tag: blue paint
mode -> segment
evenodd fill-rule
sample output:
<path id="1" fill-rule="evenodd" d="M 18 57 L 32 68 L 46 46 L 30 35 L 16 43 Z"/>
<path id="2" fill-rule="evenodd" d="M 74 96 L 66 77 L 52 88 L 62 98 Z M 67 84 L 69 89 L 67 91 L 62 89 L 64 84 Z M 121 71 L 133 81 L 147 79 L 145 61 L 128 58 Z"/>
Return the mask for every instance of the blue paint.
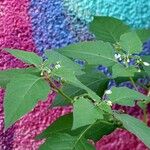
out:
<path id="1" fill-rule="evenodd" d="M 123 20 L 128 24 L 134 26 L 132 27 L 141 28 L 149 28 L 150 26 L 150 0 L 125 0 L 127 1 L 121 0 L 78 0 L 64 0 L 64 5 L 65 5 L 68 12 L 72 12 L 74 14 L 78 17 L 89 22 L 94 18 L 92 17 L 96 15 L 105 16 L 110 16 L 115 17 L 119 19 Z"/>
<path id="2" fill-rule="evenodd" d="M 34 41 L 39 52 L 42 53 L 47 49 L 56 48 L 62 47 L 75 42 L 91 39 L 93 37 L 88 33 L 88 29 L 85 24 L 71 16 L 67 15 L 65 11 L 64 12 L 63 4 L 62 0 L 31 0 L 31 2 L 29 8 L 29 15 L 31 16 L 32 32 Z"/>

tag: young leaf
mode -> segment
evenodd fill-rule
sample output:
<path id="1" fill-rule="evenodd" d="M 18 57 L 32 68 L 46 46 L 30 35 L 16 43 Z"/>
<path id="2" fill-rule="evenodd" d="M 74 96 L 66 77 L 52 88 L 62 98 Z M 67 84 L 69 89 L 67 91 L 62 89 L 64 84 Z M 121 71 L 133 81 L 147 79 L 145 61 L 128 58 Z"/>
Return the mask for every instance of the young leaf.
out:
<path id="1" fill-rule="evenodd" d="M 64 56 L 59 53 L 55 51 L 46 51 L 46 57 L 48 57 L 48 59 L 46 61 L 47 66 L 49 67 L 51 64 L 55 64 L 59 62 L 59 63 L 61 66 L 62 67 L 68 68 L 70 70 L 74 72 L 75 72 L 76 75 L 80 75 L 84 73 L 85 72 L 81 71 L 81 69 L 80 65 L 74 62 L 70 59 L 68 57 Z"/>
<path id="2" fill-rule="evenodd" d="M 20 75 L 15 78 L 12 79 L 10 83 L 9 82 L 6 88 L 6 94 L 4 103 L 5 119 L 5 125 L 6 129 L 8 127 L 21 117 L 26 113 L 32 109 L 39 99 L 45 99 L 50 91 L 50 88 L 48 84 L 43 78 L 28 74 L 23 74 L 25 75 Z"/>
<path id="3" fill-rule="evenodd" d="M 150 29 L 140 29 L 136 30 L 136 32 L 140 39 L 143 43 L 149 40 L 150 38 Z"/>
<path id="4" fill-rule="evenodd" d="M 112 71 L 113 73 L 112 74 L 113 78 L 122 77 L 133 77 L 136 72 L 138 72 L 138 71 L 135 67 L 131 66 L 127 68 L 120 64 L 116 64 L 112 67 Z"/>
<path id="5" fill-rule="evenodd" d="M 114 43 L 119 42 L 120 36 L 124 33 L 128 32 L 130 30 L 129 26 L 128 26 L 121 21 L 115 18 L 107 17 L 100 17 L 96 16 L 95 18 L 94 16 L 94 21 L 91 22 L 90 27 L 90 31 L 95 34 L 97 40 L 101 40 L 107 42 Z"/>
<path id="6" fill-rule="evenodd" d="M 112 93 L 108 95 L 108 97 L 112 102 L 112 103 L 128 106 L 133 106 L 135 102 L 135 100 L 148 100 L 148 97 L 134 90 L 130 89 L 126 87 L 114 87 L 110 90 L 112 90 Z"/>
<path id="7" fill-rule="evenodd" d="M 121 34 L 120 40 L 120 44 L 124 51 L 125 50 L 127 53 L 127 54 L 140 53 L 142 51 L 142 47 L 143 45 L 140 39 L 136 33 L 137 32 L 129 32 L 127 33 L 126 33 L 122 35 Z"/>
<path id="8" fill-rule="evenodd" d="M 40 70 L 36 68 L 32 68 L 34 67 L 31 68 L 17 69 L 6 70 L 0 71 L 0 87 L 5 88 L 6 88 L 6 86 L 10 81 L 10 80 L 16 76 L 20 75 L 21 74 L 32 74 L 38 76 L 40 76 Z"/>
<path id="9" fill-rule="evenodd" d="M 115 117 L 122 122 L 124 127 L 129 131 L 135 135 L 149 148 L 150 148 L 150 142 L 149 138 L 150 132 L 150 128 L 144 123 L 138 119 L 135 118 L 126 114 L 119 114 L 115 113 Z"/>
<path id="10" fill-rule="evenodd" d="M 99 72 L 93 72 L 95 73 L 89 72 L 85 72 L 87 73 L 77 77 L 81 83 L 82 83 L 93 91 L 96 92 L 97 95 L 102 96 L 104 92 L 107 87 L 109 80 L 108 78 L 101 73 Z M 62 87 L 62 91 L 68 95 L 69 97 L 74 98 L 76 96 L 78 96 L 86 92 L 85 91 L 85 90 L 74 86 L 69 84 L 63 84 Z M 53 101 L 53 106 L 62 106 L 70 104 L 70 103 L 67 102 L 64 97 L 60 96 L 62 95 L 58 93 L 56 97 L 54 103 Z"/>
<path id="11" fill-rule="evenodd" d="M 99 119 L 103 119 L 103 112 L 89 100 L 86 99 L 81 97 L 82 98 L 80 98 L 74 102 L 73 107 L 73 125 L 72 129 L 74 129 L 87 125 L 89 125 L 95 122 Z M 86 109 L 86 114 L 85 112 Z"/>
<path id="12" fill-rule="evenodd" d="M 5 49 L 5 50 L 17 58 L 25 62 L 26 63 L 35 65 L 37 67 L 43 62 L 41 57 L 40 57 L 36 54 L 32 52 L 28 52 L 20 50 L 10 49 Z"/>
<path id="13" fill-rule="evenodd" d="M 40 147 L 40 150 L 49 150 L 47 149 L 52 150 L 95 150 L 94 146 L 93 146 L 90 144 L 88 142 L 85 138 L 80 138 L 83 136 L 72 136 L 68 134 L 62 133 L 58 134 L 56 134 L 48 138 L 44 144 Z"/>
<path id="14" fill-rule="evenodd" d="M 103 41 L 90 41 L 88 42 L 83 42 L 76 44 L 71 45 L 60 49 L 59 52 L 60 53 L 71 58 L 79 59 L 84 60 L 88 62 L 88 64 L 95 65 L 99 65 L 101 64 L 105 66 L 111 66 L 115 63 L 117 63 L 117 62 L 114 56 L 114 50 L 111 44 L 102 42 Z"/>

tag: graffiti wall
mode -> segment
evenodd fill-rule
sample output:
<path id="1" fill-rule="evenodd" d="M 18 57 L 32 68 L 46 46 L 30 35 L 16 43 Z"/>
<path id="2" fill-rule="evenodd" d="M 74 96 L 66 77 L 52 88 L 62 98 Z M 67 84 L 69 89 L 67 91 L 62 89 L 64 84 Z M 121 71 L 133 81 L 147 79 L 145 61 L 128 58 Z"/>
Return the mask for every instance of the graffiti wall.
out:
<path id="1" fill-rule="evenodd" d="M 0 70 L 3 70 L 11 68 L 19 68 L 26 67 L 26 64 L 24 64 L 7 53 L 3 51 L 3 48 L 12 48 L 36 52 L 40 55 L 42 55 L 46 49 L 57 48 L 62 47 L 75 42 L 87 40 L 91 40 L 95 37 L 88 31 L 88 24 L 92 19 L 94 15 L 113 16 L 122 20 L 136 28 L 150 28 L 150 2 L 145 0 L 129 0 L 125 1 L 119 0 L 97 0 L 93 1 L 87 0 L 82 1 L 76 0 L 0 0 Z M 5 131 L 4 127 L 3 98 L 5 93 L 3 89 L 0 89 L 0 150 L 7 150 L 11 149 L 18 150 L 35 150 L 45 141 L 38 141 L 34 140 L 35 136 L 40 133 L 55 120 L 60 116 L 71 111 L 71 107 L 65 108 L 57 108 L 51 110 L 47 109 L 55 97 L 55 93 L 51 93 L 45 102 L 39 101 L 36 107 L 28 114 L 15 123 L 12 127 Z M 125 150 L 129 149 L 142 150 L 148 150 L 136 137 L 127 131 L 118 130 L 110 135 L 103 137 L 103 139 L 96 144 L 98 150 Z M 142 111 L 137 107 L 132 108 L 124 108 L 124 110 L 137 117 L 141 117 Z M 144 43 L 144 54 L 150 54 L 150 42 Z"/>

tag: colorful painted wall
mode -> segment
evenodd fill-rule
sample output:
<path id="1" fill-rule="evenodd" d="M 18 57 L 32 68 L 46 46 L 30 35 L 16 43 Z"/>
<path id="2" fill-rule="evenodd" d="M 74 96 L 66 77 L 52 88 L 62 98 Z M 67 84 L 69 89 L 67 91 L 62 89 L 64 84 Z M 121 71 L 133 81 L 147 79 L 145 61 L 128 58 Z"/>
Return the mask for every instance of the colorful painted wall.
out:
<path id="1" fill-rule="evenodd" d="M 75 42 L 87 40 L 92 40 L 93 36 L 89 33 L 87 23 L 91 21 L 93 15 L 104 15 L 113 16 L 121 19 L 136 28 L 146 28 L 150 27 L 150 0 L 128 0 L 124 2 L 123 0 L 92 0 L 94 1 L 86 0 L 82 1 L 76 0 L 0 0 L 0 70 L 6 70 L 4 69 L 26 67 L 26 64 L 24 64 L 7 53 L 2 50 L 7 47 L 19 49 L 33 51 L 41 55 L 44 53 L 45 49 L 58 48 Z M 16 150 L 36 150 L 43 141 L 35 141 L 34 137 L 41 132 L 55 120 L 55 119 L 64 114 L 71 111 L 71 108 L 59 108 L 51 110 L 46 109 L 51 103 L 55 96 L 55 93 L 50 94 L 45 102 L 39 101 L 37 105 L 30 113 L 25 116 L 9 129 L 4 132 L 4 121 L 3 104 L 4 90 L 0 88 L 0 149 L 5 150 L 13 149 Z M 129 149 L 142 150 L 147 150 L 147 148 L 134 136 L 128 132 L 122 130 L 118 130 L 110 135 L 105 137 L 97 143 L 97 150 L 125 150 Z M 132 108 L 128 108 L 124 107 L 125 111 L 138 117 L 141 117 L 142 111 L 138 107 Z M 146 54 L 150 54 L 150 42 L 147 42 L 144 46 L 144 51 Z"/>

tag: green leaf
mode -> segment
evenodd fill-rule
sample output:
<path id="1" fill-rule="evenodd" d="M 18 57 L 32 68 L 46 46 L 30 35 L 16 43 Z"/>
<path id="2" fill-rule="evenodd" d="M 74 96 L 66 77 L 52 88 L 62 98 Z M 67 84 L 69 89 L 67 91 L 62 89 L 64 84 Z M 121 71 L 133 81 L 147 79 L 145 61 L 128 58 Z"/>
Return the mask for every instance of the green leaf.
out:
<path id="1" fill-rule="evenodd" d="M 94 92 L 78 80 L 76 76 L 75 77 L 75 72 L 71 71 L 70 69 L 61 67 L 62 68 L 56 69 L 55 68 L 52 72 L 52 76 L 53 75 L 63 78 L 61 79 L 65 81 L 65 82 L 77 87 L 83 89 L 88 93 L 90 97 L 97 101 L 100 101 L 100 97 Z"/>
<path id="2" fill-rule="evenodd" d="M 54 134 L 63 133 L 71 133 L 71 130 L 73 121 L 73 117 L 72 113 L 70 114 L 68 114 L 63 116 L 59 118 L 44 131 L 43 133 L 36 137 L 36 139 L 48 138 L 49 137 L 53 136 Z"/>
<path id="3" fill-rule="evenodd" d="M 107 135 L 113 132 L 117 127 L 115 124 L 108 122 L 104 120 L 98 120 L 98 121 L 89 126 L 87 127 L 89 127 L 85 134 L 85 136 L 86 138 L 94 140 L 96 142 L 100 140 L 98 139 L 100 139 L 105 135 Z"/>
<path id="4" fill-rule="evenodd" d="M 120 40 L 120 44 L 124 51 L 125 50 L 127 53 L 127 54 L 140 53 L 142 51 L 142 47 L 143 45 L 140 39 L 136 33 L 137 32 L 129 32 L 127 33 L 126 33 L 122 35 L 121 34 Z"/>
<path id="5" fill-rule="evenodd" d="M 104 101 L 100 102 L 98 106 L 99 106 L 99 108 L 105 112 L 110 113 L 111 115 L 112 112 L 111 107 L 105 102 L 107 101 Z"/>
<path id="6" fill-rule="evenodd" d="M 96 92 L 97 95 L 102 96 L 104 92 L 107 87 L 109 80 L 109 79 L 100 72 L 95 72 L 89 71 L 87 72 L 86 70 L 86 74 L 84 74 L 80 76 L 77 77 L 82 83 L 93 91 Z M 81 88 L 76 87 L 72 85 L 68 84 L 64 83 L 66 84 L 63 84 L 61 90 L 69 96 L 69 97 L 74 98 L 76 96 L 78 96 L 86 92 L 85 91 L 85 90 Z M 65 98 L 61 96 L 62 95 L 58 93 L 56 97 L 54 103 L 53 101 L 53 106 L 62 106 L 70 104 L 70 103 L 67 102 Z"/>
<path id="7" fill-rule="evenodd" d="M 112 103 L 128 106 L 133 106 L 135 104 L 135 100 L 148 100 L 148 97 L 134 90 L 130 89 L 126 87 L 114 87 L 110 90 L 112 90 L 112 93 L 108 95 L 108 97 L 112 102 Z"/>
<path id="8" fill-rule="evenodd" d="M 43 62 L 41 57 L 40 57 L 36 54 L 33 52 L 29 52 L 20 50 L 10 49 L 5 49 L 5 50 L 17 58 L 25 62 L 26 63 L 35 65 L 37 68 L 41 63 L 42 65 L 42 61 Z"/>
<path id="9" fill-rule="evenodd" d="M 78 79 L 76 77 L 75 71 L 71 70 L 70 69 L 65 67 L 62 67 L 58 69 L 54 69 L 51 74 L 58 77 L 61 77 L 62 80 L 66 82 L 74 85 L 78 87 L 80 87 L 81 86 Z"/>
<path id="10" fill-rule="evenodd" d="M 91 22 L 90 27 L 90 31 L 95 34 L 97 40 L 100 40 L 108 42 L 113 43 L 119 42 L 120 36 L 124 33 L 128 32 L 130 30 L 129 26 L 128 26 L 121 21 L 115 18 L 109 17 L 100 17 L 96 16 L 95 18 L 94 16 L 94 21 Z"/>
<path id="11" fill-rule="evenodd" d="M 135 118 L 126 114 L 119 114 L 115 113 L 115 117 L 122 122 L 124 127 L 129 131 L 135 135 L 149 148 L 150 148 L 150 142 L 149 138 L 150 132 L 150 128 L 144 123 L 138 119 Z"/>
<path id="12" fill-rule="evenodd" d="M 94 65 L 98 65 L 101 64 L 105 66 L 111 66 L 115 63 L 117 62 L 114 56 L 114 50 L 112 46 L 108 43 L 105 43 L 101 41 L 91 41 L 87 42 L 83 42 L 76 44 L 71 45 L 64 48 L 61 48 L 59 52 L 62 54 L 71 58 L 79 59 L 84 60 L 88 62 L 88 64 Z"/>
<path id="13" fill-rule="evenodd" d="M 23 115 L 29 111 L 34 107 L 38 100 L 43 99 L 45 99 L 50 91 L 50 88 L 47 82 L 42 78 L 38 77 L 34 75 L 26 74 L 22 75 L 20 75 L 15 78 L 12 79 L 10 83 L 8 83 L 6 90 L 6 94 L 4 102 L 5 120 L 5 126 L 6 128 L 13 124 L 16 120 L 23 116 Z"/>
<path id="14" fill-rule="evenodd" d="M 6 86 L 10 81 L 10 80 L 16 76 L 20 75 L 21 74 L 31 74 L 35 75 L 40 76 L 40 70 L 36 68 L 32 68 L 34 67 L 31 68 L 17 69 L 6 70 L 0 71 L 0 87 L 5 88 L 6 88 Z"/>
<path id="15" fill-rule="evenodd" d="M 143 68 L 146 73 L 146 75 L 150 76 L 150 66 L 145 66 L 143 63 Z M 150 56 L 141 56 L 143 62 L 149 63 L 150 65 Z"/>
<path id="16" fill-rule="evenodd" d="M 150 65 L 149 67 L 143 66 L 143 67 L 145 71 L 147 76 L 150 76 Z"/>
<path id="17" fill-rule="evenodd" d="M 73 117 L 72 113 L 61 117 L 58 119 L 43 132 L 43 133 L 36 137 L 36 139 L 39 139 L 53 137 L 53 135 L 60 133 L 65 133 L 69 134 L 73 136 L 76 136 L 80 134 L 87 139 L 91 139 L 95 141 L 97 141 L 102 137 L 105 135 L 109 134 L 114 131 L 117 127 L 115 124 L 102 120 L 98 120 L 98 121 L 93 123 L 92 125 L 88 125 L 77 129 L 75 130 L 71 130 L 73 122 Z M 85 132 L 84 133 L 84 134 L 81 133 Z"/>
<path id="18" fill-rule="evenodd" d="M 52 136 L 53 137 L 49 137 L 46 141 L 40 148 L 40 150 L 95 150 L 94 146 L 93 146 L 87 142 L 87 140 L 83 138 L 81 138 L 77 136 L 72 136 L 68 134 L 62 133 L 61 134 L 57 134 Z"/>
<path id="19" fill-rule="evenodd" d="M 112 67 L 112 71 L 113 73 L 112 74 L 113 78 L 122 77 L 133 77 L 136 72 L 138 72 L 138 71 L 135 67 L 131 66 L 127 68 L 120 64 L 116 64 Z"/>
<path id="20" fill-rule="evenodd" d="M 136 32 L 139 37 L 143 43 L 149 40 L 150 38 L 150 29 L 140 29 L 136 30 Z"/>
<path id="21" fill-rule="evenodd" d="M 46 51 L 46 57 L 48 57 L 48 60 L 46 60 L 46 64 L 48 67 L 52 64 L 56 64 L 58 61 L 61 66 L 62 67 L 67 68 L 72 71 L 75 72 L 76 75 L 80 75 L 84 73 L 85 72 L 81 71 L 81 66 L 78 64 L 74 62 L 70 59 L 68 57 L 64 56 L 59 53 L 55 51 Z"/>
<path id="22" fill-rule="evenodd" d="M 142 60 L 142 61 L 150 63 L 150 56 L 148 55 L 144 56 L 141 56 Z"/>
<path id="23" fill-rule="evenodd" d="M 81 97 L 82 98 L 80 98 L 74 102 L 73 107 L 73 125 L 72 129 L 74 129 L 87 125 L 89 125 L 95 122 L 99 119 L 103 119 L 103 112 L 89 100 L 86 99 Z M 86 114 L 85 112 L 86 109 Z"/>

